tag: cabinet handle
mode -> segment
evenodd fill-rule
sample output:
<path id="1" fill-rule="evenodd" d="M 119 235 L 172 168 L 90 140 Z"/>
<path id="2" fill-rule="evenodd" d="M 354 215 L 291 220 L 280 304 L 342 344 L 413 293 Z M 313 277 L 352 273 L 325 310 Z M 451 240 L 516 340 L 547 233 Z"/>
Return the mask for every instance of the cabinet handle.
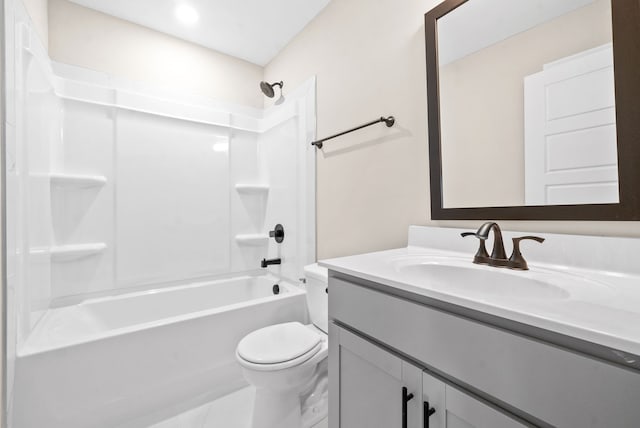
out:
<path id="1" fill-rule="evenodd" d="M 429 428 L 430 424 L 430 416 L 432 416 L 435 412 L 436 414 L 436 409 L 430 406 L 428 401 L 423 402 L 423 410 L 424 414 L 423 419 L 423 427 L 425 428 Z"/>
<path id="2" fill-rule="evenodd" d="M 407 402 L 414 398 L 414 394 L 412 393 L 408 394 L 408 391 L 406 387 L 402 387 L 402 428 L 407 428 Z"/>

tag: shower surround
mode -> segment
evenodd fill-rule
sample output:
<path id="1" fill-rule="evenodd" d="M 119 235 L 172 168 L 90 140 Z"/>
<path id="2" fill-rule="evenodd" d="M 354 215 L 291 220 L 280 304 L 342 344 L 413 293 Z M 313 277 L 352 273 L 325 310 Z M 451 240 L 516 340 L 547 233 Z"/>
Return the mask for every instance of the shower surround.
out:
<path id="1" fill-rule="evenodd" d="M 185 335 L 203 344 L 202 353 L 218 341 L 229 344 L 248 329 L 290 320 L 306 321 L 306 309 L 299 285 L 303 266 L 315 260 L 315 150 L 308 144 L 315 138 L 315 78 L 289 93 L 283 104 L 264 111 L 168 92 L 86 69 L 51 62 L 36 35 L 21 2 L 9 1 L 7 5 L 7 129 L 7 385 L 10 421 L 33 421 L 27 414 L 37 407 L 40 417 L 66 427 L 117 426 L 126 418 L 144 418 L 168 400 L 188 401 L 204 394 L 202 383 L 191 390 L 183 388 L 192 374 L 177 355 L 164 386 L 170 391 L 172 381 L 179 394 L 153 400 L 152 396 L 106 399 L 98 391 L 55 376 L 56 372 L 74 375 L 64 361 L 97 371 L 95 380 L 85 376 L 89 385 L 99 378 L 100 365 L 90 366 L 88 349 L 111 346 L 106 354 L 127 355 L 129 344 L 143 348 L 149 337 L 156 337 L 154 345 L 170 354 L 184 350 L 176 338 Z M 260 293 L 271 292 L 271 285 L 281 283 L 282 295 L 247 294 L 240 301 L 225 305 L 230 289 L 219 286 L 203 297 L 194 284 L 236 284 L 245 280 L 259 285 Z M 112 406 L 114 417 L 105 425 L 87 425 L 83 415 L 73 415 L 73 395 L 81 393 L 85 409 L 99 412 Z M 227 393 L 244 384 L 239 371 L 230 370 L 217 381 L 210 377 L 212 395 Z M 199 356 L 211 366 L 200 369 L 210 373 L 233 359 L 233 350 L 226 346 L 223 353 Z M 284 242 L 278 245 L 267 233 L 279 222 L 287 230 Z M 269 268 L 270 277 L 259 267 L 262 258 L 282 258 L 282 265 Z M 210 326 L 173 336 L 162 332 L 183 325 Z M 151 309 L 167 289 L 177 298 Z M 148 322 L 127 322 L 148 312 L 157 314 Z M 98 316 L 93 308 L 112 308 L 112 312 Z M 130 355 L 138 364 L 151 356 Z M 55 337 L 67 337 L 61 343 L 50 343 Z M 163 310 L 181 304 L 177 312 Z M 101 307 L 97 302 L 119 302 Z M 183 302 L 199 303 L 197 309 Z M 238 307 L 254 308 L 239 313 Z M 233 322 L 250 317 L 252 322 Z M 230 310 L 227 317 L 218 314 Z"/>

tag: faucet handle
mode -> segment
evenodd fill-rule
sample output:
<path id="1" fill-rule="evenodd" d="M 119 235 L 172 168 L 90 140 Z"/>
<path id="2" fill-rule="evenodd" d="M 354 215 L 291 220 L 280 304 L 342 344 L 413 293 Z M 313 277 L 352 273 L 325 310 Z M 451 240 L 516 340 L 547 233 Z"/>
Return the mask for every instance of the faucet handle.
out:
<path id="1" fill-rule="evenodd" d="M 480 264 L 489 264 L 489 255 L 486 249 L 485 244 L 485 240 L 480 237 L 474 232 L 464 232 L 460 234 L 462 237 L 473 236 L 479 239 L 479 247 L 474 257 L 473 263 Z"/>
<path id="2" fill-rule="evenodd" d="M 513 269 L 528 270 L 528 266 L 526 261 L 522 255 L 519 247 L 520 241 L 525 240 L 532 240 L 541 243 L 545 241 L 545 239 L 540 237 L 532 236 L 524 236 L 520 237 L 512 238 L 513 244 L 513 251 L 511 256 L 509 259 L 507 266 Z"/>

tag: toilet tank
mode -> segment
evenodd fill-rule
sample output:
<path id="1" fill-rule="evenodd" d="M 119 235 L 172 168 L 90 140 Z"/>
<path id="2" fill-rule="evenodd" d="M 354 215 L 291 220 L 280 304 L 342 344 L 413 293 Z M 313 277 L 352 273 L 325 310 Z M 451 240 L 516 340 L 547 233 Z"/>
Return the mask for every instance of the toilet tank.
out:
<path id="1" fill-rule="evenodd" d="M 328 296 L 327 292 L 328 282 L 328 270 L 317 265 L 317 263 L 303 267 L 306 281 L 306 296 L 311 322 L 317 327 L 326 333 L 328 332 Z"/>

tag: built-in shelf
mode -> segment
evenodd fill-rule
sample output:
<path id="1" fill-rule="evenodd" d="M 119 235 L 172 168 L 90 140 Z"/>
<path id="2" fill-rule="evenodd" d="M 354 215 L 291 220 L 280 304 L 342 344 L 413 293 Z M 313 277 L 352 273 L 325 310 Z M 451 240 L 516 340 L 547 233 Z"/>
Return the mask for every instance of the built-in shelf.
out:
<path id="1" fill-rule="evenodd" d="M 245 194 L 266 194 L 269 190 L 269 184 L 248 184 L 236 184 L 235 187 L 238 193 Z"/>
<path id="2" fill-rule="evenodd" d="M 51 247 L 50 251 L 51 255 L 51 260 L 55 262 L 65 262 L 72 261 L 95 255 L 103 252 L 108 246 L 104 243 L 92 243 L 86 244 L 67 245 Z"/>
<path id="3" fill-rule="evenodd" d="M 266 234 L 240 234 L 235 236 L 235 240 L 239 245 L 252 246 L 262 246 L 268 244 L 269 236 Z"/>
<path id="4" fill-rule="evenodd" d="M 99 187 L 105 185 L 107 181 L 106 177 L 98 175 L 84 175 L 70 174 L 52 173 L 50 176 L 52 186 L 82 188 Z"/>

